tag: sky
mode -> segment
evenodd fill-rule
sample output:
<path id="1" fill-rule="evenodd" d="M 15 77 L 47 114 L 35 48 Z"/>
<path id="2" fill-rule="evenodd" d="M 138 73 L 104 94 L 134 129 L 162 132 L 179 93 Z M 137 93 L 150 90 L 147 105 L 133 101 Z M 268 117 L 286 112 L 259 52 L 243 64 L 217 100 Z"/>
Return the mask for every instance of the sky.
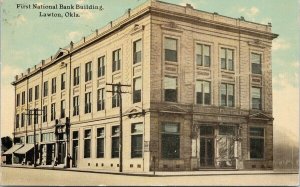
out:
<path id="1" fill-rule="evenodd" d="M 1 10 L 1 136 L 11 135 L 13 131 L 14 105 L 14 90 L 10 83 L 14 80 L 15 75 L 26 71 L 26 69 L 40 63 L 42 59 L 46 59 L 55 54 L 59 48 L 67 46 L 71 41 L 75 42 L 88 35 L 124 14 L 128 8 L 133 8 L 145 2 L 145 0 L 67 0 L 63 1 L 59 0 L 0 0 Z M 218 14 L 236 18 L 243 16 L 246 20 L 263 24 L 272 23 L 272 32 L 280 35 L 277 39 L 273 40 L 272 55 L 273 90 L 274 126 L 275 131 L 285 129 L 286 135 L 295 141 L 298 140 L 299 128 L 299 40 L 299 8 L 300 0 L 208 0 L 162 0 L 170 3 L 182 5 L 190 4 L 196 9 L 211 12 L 217 12 Z M 16 4 L 32 4 L 36 3 L 40 5 L 44 3 L 48 5 L 63 3 L 66 5 L 71 4 L 87 4 L 102 5 L 103 10 L 92 10 L 74 11 L 82 16 L 79 18 L 50 18 L 38 17 L 41 10 L 27 9 L 18 9 Z M 52 12 L 49 10 L 44 10 L 41 12 Z M 60 12 L 58 9 L 54 12 Z"/>

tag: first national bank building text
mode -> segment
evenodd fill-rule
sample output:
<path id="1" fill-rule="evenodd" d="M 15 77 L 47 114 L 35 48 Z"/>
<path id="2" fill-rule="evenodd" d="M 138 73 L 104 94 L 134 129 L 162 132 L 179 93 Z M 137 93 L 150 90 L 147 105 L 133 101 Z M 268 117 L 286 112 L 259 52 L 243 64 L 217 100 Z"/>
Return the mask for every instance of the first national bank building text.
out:
<path id="1" fill-rule="evenodd" d="M 164 171 L 210 169 L 273 169 L 273 134 L 271 54 L 272 40 L 279 35 L 271 33 L 271 24 L 265 25 L 246 21 L 243 17 L 237 19 L 197 10 L 189 4 L 181 6 L 154 0 L 150 0 L 135 8 L 127 11 L 124 15 L 76 43 L 71 42 L 67 47 L 59 49 L 56 54 L 38 64 L 17 76 L 12 84 L 15 88 L 15 121 L 13 134 L 15 142 L 14 146 L 6 152 L 7 164 L 33 164 L 58 167 L 74 167 L 90 169 L 117 170 L 143 172 L 157 170 Z"/>

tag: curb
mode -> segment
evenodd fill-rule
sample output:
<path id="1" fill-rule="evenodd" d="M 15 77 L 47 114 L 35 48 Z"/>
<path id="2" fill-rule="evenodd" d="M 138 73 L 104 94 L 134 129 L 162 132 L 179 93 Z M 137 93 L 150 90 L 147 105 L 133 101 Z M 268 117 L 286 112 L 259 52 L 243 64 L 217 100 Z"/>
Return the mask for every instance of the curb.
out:
<path id="1" fill-rule="evenodd" d="M 222 171 L 222 173 L 195 173 L 198 172 L 185 174 L 182 171 L 182 174 L 164 174 L 161 172 L 155 174 L 145 173 L 130 173 L 122 172 L 124 173 L 105 171 L 96 171 L 90 170 L 72 169 L 60 168 L 46 167 L 38 167 L 34 168 L 34 167 L 14 166 L 7 166 L 3 165 L 0 167 L 15 168 L 34 169 L 52 170 L 63 171 L 79 172 L 92 173 L 106 174 L 117 175 L 133 176 L 156 177 L 177 177 L 182 176 L 180 177 L 189 176 L 208 176 L 227 175 L 267 175 L 274 174 L 272 175 L 284 174 L 288 175 L 289 174 L 299 174 L 297 171 L 293 172 L 294 171 L 284 172 L 277 172 L 273 170 L 264 172 L 247 173 L 247 172 L 238 173 L 223 173 L 228 171 Z"/>

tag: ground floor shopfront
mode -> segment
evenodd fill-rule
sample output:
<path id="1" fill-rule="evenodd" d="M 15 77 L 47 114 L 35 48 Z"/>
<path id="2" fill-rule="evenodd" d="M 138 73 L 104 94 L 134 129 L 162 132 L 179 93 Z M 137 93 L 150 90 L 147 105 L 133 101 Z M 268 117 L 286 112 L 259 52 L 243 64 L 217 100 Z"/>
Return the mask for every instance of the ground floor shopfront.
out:
<path id="1" fill-rule="evenodd" d="M 132 172 L 165 171 L 185 171 L 207 169 L 235 169 L 239 170 L 246 169 L 272 169 L 273 165 L 273 130 L 272 119 L 266 115 L 259 113 L 248 115 L 208 115 L 196 113 L 190 114 L 178 109 L 173 108 L 172 111 L 164 110 L 164 112 L 148 112 L 144 115 L 130 116 L 130 115 L 123 117 L 123 124 L 122 159 L 120 159 L 120 127 L 118 118 L 113 118 L 82 122 L 71 121 L 69 135 L 67 135 L 64 124 L 49 130 L 45 132 L 38 134 L 36 163 L 39 165 L 52 166 L 75 167 L 80 168 L 118 171 L 121 166 L 124 171 Z M 32 155 L 26 157 L 25 163 L 33 163 L 33 149 L 29 149 L 26 153 Z M 18 151 L 14 149 L 13 157 L 18 157 Z M 24 156 L 18 160 L 24 160 Z M 33 136 L 29 134 L 29 139 Z"/>

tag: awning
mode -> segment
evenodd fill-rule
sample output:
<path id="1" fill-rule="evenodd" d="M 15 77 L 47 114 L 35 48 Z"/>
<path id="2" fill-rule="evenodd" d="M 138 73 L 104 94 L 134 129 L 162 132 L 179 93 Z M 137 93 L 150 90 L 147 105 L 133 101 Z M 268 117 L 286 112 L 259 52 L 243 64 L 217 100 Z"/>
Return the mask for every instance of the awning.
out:
<path id="1" fill-rule="evenodd" d="M 34 144 L 25 144 L 23 147 L 13 153 L 20 154 L 25 154 L 29 151 L 34 148 Z"/>
<path id="2" fill-rule="evenodd" d="M 24 145 L 22 144 L 15 144 L 15 145 L 5 152 L 4 151 L 3 155 L 8 155 L 13 153 L 19 149 Z"/>

